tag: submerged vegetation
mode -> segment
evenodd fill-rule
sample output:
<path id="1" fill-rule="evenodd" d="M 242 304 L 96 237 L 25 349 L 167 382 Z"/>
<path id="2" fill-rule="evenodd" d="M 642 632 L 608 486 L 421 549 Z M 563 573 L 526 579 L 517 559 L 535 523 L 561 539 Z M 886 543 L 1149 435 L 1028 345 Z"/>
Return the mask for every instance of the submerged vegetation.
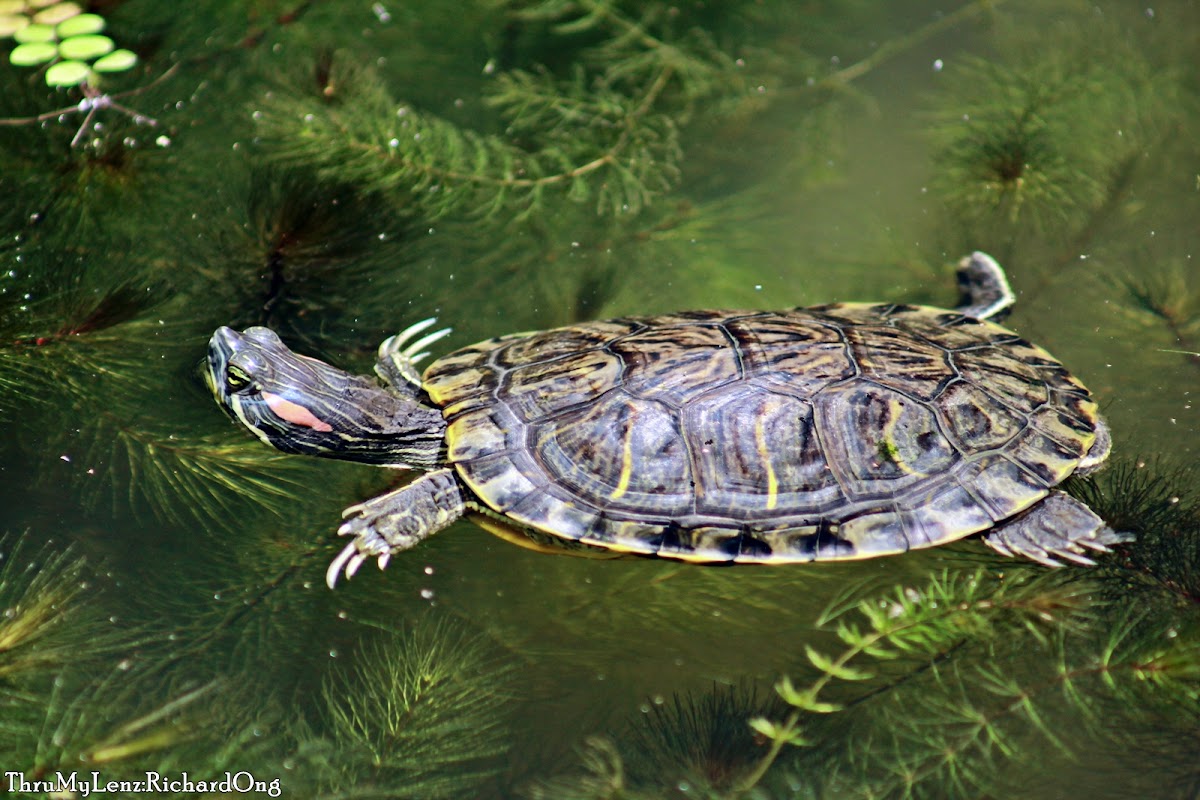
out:
<path id="1" fill-rule="evenodd" d="M 152 771 L 210 776 L 247 771 L 295 796 L 763 800 L 824 797 L 1059 796 L 1067 792 L 1185 798 L 1200 792 L 1200 497 L 1197 493 L 1200 289 L 1196 282 L 1197 164 L 1194 5 L 963 2 L 948 14 L 925 4 L 748 2 L 675 4 L 585 0 L 350 5 L 284 1 L 167 3 L 101 3 L 105 35 L 137 56 L 126 72 L 104 74 L 104 91 L 142 111 L 128 114 L 79 88 L 49 87 L 37 66 L 0 62 L 0 188 L 0 406 L 6 425 L 0 556 L 0 763 L 32 780 L 71 770 L 121 781 Z M 648 561 L 557 558 L 515 549 L 464 523 L 332 594 L 322 587 L 340 509 L 383 488 L 387 473 L 285 457 L 242 435 L 213 406 L 195 368 L 216 325 L 270 325 L 298 350 L 369 372 L 377 342 L 414 320 L 435 315 L 456 328 L 452 343 L 611 314 L 872 299 L 948 304 L 949 263 L 981 247 L 1008 265 L 1021 298 L 1009 323 L 1059 356 L 1098 394 L 1116 437 L 1114 465 L 1068 486 L 1112 525 L 1139 537 L 1094 569 L 1047 569 L 1001 559 L 972 541 L 892 559 L 793 569 L 713 569 Z"/>

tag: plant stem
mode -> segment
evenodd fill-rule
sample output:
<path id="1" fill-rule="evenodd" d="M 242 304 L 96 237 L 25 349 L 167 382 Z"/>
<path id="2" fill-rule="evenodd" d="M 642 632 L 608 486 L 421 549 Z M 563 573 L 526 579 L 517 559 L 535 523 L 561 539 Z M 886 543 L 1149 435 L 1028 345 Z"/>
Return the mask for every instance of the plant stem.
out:
<path id="1" fill-rule="evenodd" d="M 822 82 L 842 84 L 848 83 L 871 71 L 882 63 L 910 49 L 936 35 L 999 5 L 1004 0 L 977 0 L 908 34 L 884 43 L 869 56 L 834 73 Z"/>

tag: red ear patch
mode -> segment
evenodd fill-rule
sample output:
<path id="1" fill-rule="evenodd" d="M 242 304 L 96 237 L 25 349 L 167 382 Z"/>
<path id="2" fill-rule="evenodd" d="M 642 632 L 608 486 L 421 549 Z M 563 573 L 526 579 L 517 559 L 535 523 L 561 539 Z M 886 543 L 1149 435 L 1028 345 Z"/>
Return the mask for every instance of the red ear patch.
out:
<path id="1" fill-rule="evenodd" d="M 327 432 L 332 431 L 332 426 L 318 418 L 307 408 L 275 394 L 265 391 L 261 394 L 267 404 L 278 417 L 294 424 L 311 428 L 320 432 Z"/>

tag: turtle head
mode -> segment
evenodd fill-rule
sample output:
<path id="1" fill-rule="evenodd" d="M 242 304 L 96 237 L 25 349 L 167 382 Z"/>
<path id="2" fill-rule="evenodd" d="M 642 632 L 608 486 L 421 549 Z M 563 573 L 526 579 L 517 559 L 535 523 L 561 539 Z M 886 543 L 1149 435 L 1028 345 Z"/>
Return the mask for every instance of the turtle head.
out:
<path id="1" fill-rule="evenodd" d="M 380 386 L 375 380 L 344 371 L 318 360 L 293 353 L 268 327 L 251 327 L 240 333 L 228 327 L 219 327 L 210 340 L 204 378 L 219 405 L 233 418 L 243 424 L 265 442 L 284 452 L 330 457 L 400 468 L 429 468 L 439 463 L 446 425 L 439 411 Z"/>

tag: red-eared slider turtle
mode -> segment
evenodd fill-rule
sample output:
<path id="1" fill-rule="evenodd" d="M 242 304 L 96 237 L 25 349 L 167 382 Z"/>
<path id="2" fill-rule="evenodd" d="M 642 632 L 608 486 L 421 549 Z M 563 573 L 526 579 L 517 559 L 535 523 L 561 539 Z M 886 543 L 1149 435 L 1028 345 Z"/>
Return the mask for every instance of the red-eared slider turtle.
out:
<path id="1" fill-rule="evenodd" d="M 778 312 L 705 310 L 641 318 L 621 318 L 487 340 L 434 361 L 420 377 L 413 366 L 447 330 L 422 336 L 434 320 L 420 322 L 380 345 L 375 381 L 291 352 L 269 328 L 219 329 L 210 341 L 207 378 L 219 403 L 264 441 L 280 450 L 427 471 L 408 485 L 347 509 L 339 534 L 354 537 L 327 571 L 331 587 L 343 571 L 350 577 L 369 556 L 386 561 L 473 509 L 539 535 L 623 552 L 700 562 L 779 563 L 867 558 L 937 545 L 983 531 L 991 548 L 1046 563 L 1092 563 L 1086 554 L 1122 540 L 1084 504 L 1053 488 L 1070 475 L 1094 471 L 1109 454 L 1110 436 L 1087 389 L 1047 352 L 991 321 L 1014 302 L 1002 269 L 989 256 L 977 252 L 959 265 L 962 304 L 955 310 L 897 304 L 840 303 Z"/>

